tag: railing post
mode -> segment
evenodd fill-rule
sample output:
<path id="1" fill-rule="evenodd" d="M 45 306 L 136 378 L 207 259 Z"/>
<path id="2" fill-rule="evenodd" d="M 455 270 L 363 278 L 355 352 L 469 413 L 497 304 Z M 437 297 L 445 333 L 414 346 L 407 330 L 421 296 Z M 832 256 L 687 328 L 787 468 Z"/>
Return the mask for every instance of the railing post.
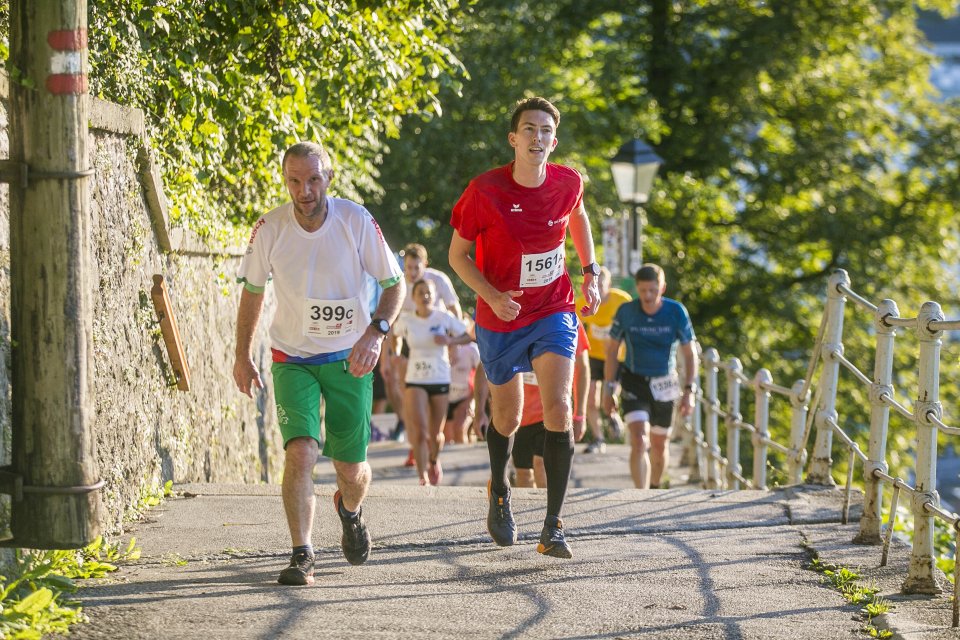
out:
<path id="1" fill-rule="evenodd" d="M 804 391 L 805 384 L 804 380 L 797 380 L 791 390 L 790 402 L 792 407 L 791 412 L 790 447 L 793 453 L 787 461 L 789 484 L 793 485 L 800 484 L 802 480 L 802 471 L 806 461 L 806 451 L 804 438 L 808 413 L 808 397 L 799 395 Z"/>
<path id="2" fill-rule="evenodd" d="M 727 362 L 726 369 L 727 387 L 726 430 L 727 442 L 726 453 L 728 461 L 727 470 L 727 488 L 735 490 L 740 489 L 740 482 L 736 475 L 742 476 L 742 468 L 739 460 L 740 452 L 740 428 L 739 423 L 743 420 L 740 411 L 740 394 L 741 382 L 739 376 L 742 372 L 742 365 L 739 359 L 732 358 Z"/>
<path id="3" fill-rule="evenodd" d="M 860 520 L 860 530 L 857 536 L 853 539 L 853 543 L 876 545 L 882 543 L 881 531 L 882 519 L 883 485 L 874 474 L 875 471 L 888 472 L 888 467 L 885 458 L 889 421 L 889 406 L 881 400 L 884 395 L 893 398 L 892 373 L 896 328 L 885 322 L 885 318 L 895 318 L 900 316 L 896 303 L 892 300 L 885 299 L 878 305 L 874 321 L 877 339 L 874 373 L 874 381 L 871 387 L 869 396 L 871 405 L 870 432 L 868 459 L 864 465 L 864 479 L 865 493 L 863 514 Z"/>
<path id="4" fill-rule="evenodd" d="M 755 430 L 752 437 L 753 451 L 753 484 L 755 489 L 763 490 L 767 489 L 766 482 L 767 451 L 768 447 L 766 441 L 769 436 L 769 410 L 770 392 L 762 386 L 771 383 L 773 379 L 769 370 L 763 368 L 758 371 L 754 378 L 755 390 Z"/>
<path id="5" fill-rule="evenodd" d="M 916 490 L 912 502 L 912 510 L 914 517 L 914 532 L 913 547 L 908 576 L 902 587 L 902 593 L 936 594 L 941 592 L 941 588 L 935 576 L 934 535 L 933 516 L 925 512 L 924 505 L 930 503 L 939 508 L 939 496 L 936 491 L 937 443 L 937 427 L 930 419 L 930 414 L 942 418 L 942 407 L 939 401 L 939 365 L 942 331 L 932 330 L 929 326 L 930 321 L 943 321 L 943 316 L 940 305 L 935 302 L 926 302 L 922 306 L 917 319 L 917 332 L 920 343 L 918 387 L 918 398 L 914 410 L 917 429 Z"/>
<path id="6" fill-rule="evenodd" d="M 834 486 L 835 482 L 832 476 L 831 469 L 832 430 L 828 422 L 831 418 L 837 420 L 836 399 L 839 375 L 839 363 L 829 355 L 836 350 L 843 351 L 842 334 L 846 296 L 838 290 L 841 284 L 849 287 L 850 281 L 845 270 L 837 270 L 829 277 L 825 313 L 827 317 L 823 343 L 821 349 L 822 366 L 820 386 L 821 390 L 821 401 L 815 417 L 816 437 L 812 459 L 806 482 L 812 484 Z"/>
<path id="7" fill-rule="evenodd" d="M 718 441 L 718 425 L 719 417 L 717 411 L 719 406 L 718 395 L 718 381 L 719 355 L 716 349 L 708 348 L 704 355 L 704 398 L 706 415 L 705 434 L 709 452 L 706 463 L 706 476 L 704 486 L 708 489 L 719 489 L 721 485 L 719 460 L 721 456 L 721 452 Z"/>

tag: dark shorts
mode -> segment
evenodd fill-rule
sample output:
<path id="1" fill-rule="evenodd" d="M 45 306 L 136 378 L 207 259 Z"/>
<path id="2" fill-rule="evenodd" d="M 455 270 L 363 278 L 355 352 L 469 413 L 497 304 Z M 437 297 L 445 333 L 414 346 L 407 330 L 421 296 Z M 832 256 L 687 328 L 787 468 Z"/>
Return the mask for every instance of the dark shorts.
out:
<path id="1" fill-rule="evenodd" d="M 545 427 L 542 421 L 533 424 L 521 426 L 515 434 L 512 455 L 515 468 L 522 469 L 533 469 L 533 456 L 543 456 L 545 433 Z"/>
<path id="2" fill-rule="evenodd" d="M 675 401 L 661 402 L 654 400 L 650 387 L 650 377 L 636 375 L 621 366 L 622 411 L 625 422 L 648 422 L 654 427 L 659 427 L 658 432 L 669 431 L 672 425 Z"/>
<path id="3" fill-rule="evenodd" d="M 604 367 L 605 369 L 605 361 L 590 356 L 589 361 L 590 372 L 591 376 L 590 380 L 593 382 L 603 382 L 605 378 Z M 623 367 L 622 364 L 618 364 L 618 367 L 615 380 L 619 380 L 620 376 L 620 371 Z"/>
<path id="4" fill-rule="evenodd" d="M 472 400 L 472 396 L 468 396 L 457 401 L 453 401 L 449 403 L 447 413 L 447 419 L 452 420 L 455 412 L 458 407 L 465 402 Z"/>
<path id="5" fill-rule="evenodd" d="M 572 359 L 574 358 L 578 338 L 577 319 L 573 312 L 560 312 L 540 319 L 527 326 L 508 332 L 495 332 L 476 326 L 477 343 L 487 379 L 493 384 L 502 385 L 512 380 L 517 373 L 533 371 L 532 360 L 543 353 L 550 352 Z"/>
<path id="6" fill-rule="evenodd" d="M 410 388 L 424 389 L 427 392 L 428 396 L 443 395 L 449 393 L 449 384 L 417 384 L 407 383 L 405 387 Z"/>

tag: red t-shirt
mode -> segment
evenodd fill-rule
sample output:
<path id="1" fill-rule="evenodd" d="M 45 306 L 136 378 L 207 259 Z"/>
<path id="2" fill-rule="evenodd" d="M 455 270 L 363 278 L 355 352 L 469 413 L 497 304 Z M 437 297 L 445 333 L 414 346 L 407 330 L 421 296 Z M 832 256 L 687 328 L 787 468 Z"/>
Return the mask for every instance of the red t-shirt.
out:
<path id="1" fill-rule="evenodd" d="M 530 188 L 519 185 L 512 178 L 512 163 L 484 173 L 472 180 L 453 208 L 451 224 L 463 238 L 476 243 L 476 264 L 487 281 L 499 291 L 522 290 L 524 295 L 514 299 L 522 306 L 519 316 L 509 323 L 500 320 L 485 301 L 478 298 L 476 320 L 478 325 L 491 331 L 506 332 L 523 327 L 552 314 L 574 311 L 574 290 L 565 268 L 564 249 L 567 226 L 571 212 L 582 204 L 583 182 L 579 172 L 565 166 L 548 163 L 546 179 L 540 187 Z"/>
<path id="2" fill-rule="evenodd" d="M 543 421 L 543 409 L 539 386 L 534 375 L 530 373 L 523 373 L 523 386 L 524 400 L 520 426 L 526 426 Z M 582 323 L 578 322 L 578 340 L 576 350 L 577 356 L 589 349 L 590 345 L 587 334 Z M 583 413 L 583 408 L 574 407 L 578 409 Z"/>

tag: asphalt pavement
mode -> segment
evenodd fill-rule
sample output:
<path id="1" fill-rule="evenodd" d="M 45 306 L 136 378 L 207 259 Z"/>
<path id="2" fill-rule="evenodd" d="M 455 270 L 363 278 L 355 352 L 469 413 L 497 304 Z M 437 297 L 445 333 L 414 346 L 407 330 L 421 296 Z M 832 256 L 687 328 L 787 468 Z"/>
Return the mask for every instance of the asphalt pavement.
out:
<path id="1" fill-rule="evenodd" d="M 363 511 L 374 541 L 369 561 L 360 567 L 348 565 L 339 550 L 340 526 L 332 505 L 334 471 L 328 461 L 316 468 L 318 505 L 313 538 L 317 552 L 316 583 L 309 587 L 284 587 L 275 582 L 291 551 L 277 485 L 178 485 L 177 493 L 132 528 L 143 557 L 104 580 L 89 581 L 78 593 L 89 622 L 72 628 L 71 638 L 273 639 L 280 638 L 866 638 L 859 606 L 849 604 L 807 566 L 813 556 L 860 571 L 863 582 L 876 586 L 893 603 L 893 613 L 873 621 L 904 638 L 954 638 L 948 598 L 898 596 L 909 559 L 907 547 L 894 545 L 889 566 L 879 569 L 880 547 L 852 546 L 859 506 L 855 505 L 849 525 L 840 524 L 842 492 L 805 486 L 773 491 L 709 491 L 686 486 L 682 469 L 670 468 L 672 489 L 642 491 L 632 488 L 627 469 L 628 449 L 611 444 L 604 455 L 584 454 L 579 444 L 563 518 L 574 559 L 560 560 L 539 555 L 535 549 L 544 514 L 545 490 L 515 488 L 513 505 L 521 535 L 517 545 L 504 549 L 493 544 L 485 530 L 487 462 L 484 444 L 447 447 L 443 454 L 444 484 L 438 487 L 418 487 L 413 470 L 402 466 L 407 447 L 389 442 L 373 444 L 369 455 L 375 477 Z"/>

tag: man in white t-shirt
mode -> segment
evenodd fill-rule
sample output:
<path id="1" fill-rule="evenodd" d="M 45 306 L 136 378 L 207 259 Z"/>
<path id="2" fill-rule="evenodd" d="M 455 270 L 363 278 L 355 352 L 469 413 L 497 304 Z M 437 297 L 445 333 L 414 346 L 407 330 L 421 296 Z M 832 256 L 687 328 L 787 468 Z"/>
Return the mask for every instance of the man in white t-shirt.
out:
<path id="1" fill-rule="evenodd" d="M 237 278 L 244 284 L 238 309 L 236 358 L 233 374 L 239 390 L 252 398 L 253 387 L 264 387 L 252 355 L 253 337 L 263 308 L 263 292 L 268 281 L 272 282 L 278 305 L 269 332 L 273 356 L 272 373 L 279 426 L 286 451 L 281 494 L 294 549 L 289 566 L 279 573 L 280 584 L 301 585 L 314 583 L 314 554 L 311 539 L 315 505 L 312 471 L 319 454 L 321 400 L 325 403 L 326 435 L 322 453 L 333 460 L 338 487 L 333 500 L 342 524 L 341 546 L 348 563 L 361 565 L 369 556 L 370 536 L 362 517 L 361 505 L 370 484 L 371 471 L 365 457 L 370 434 L 373 368 L 377 362 L 383 341 L 402 304 L 405 290 L 401 271 L 375 220 L 365 208 L 351 201 L 326 195 L 334 174 L 329 154 L 318 144 L 303 141 L 287 149 L 282 162 L 283 176 L 292 201 L 267 213 L 256 222 Z M 384 288 L 371 320 L 368 302 L 370 298 L 368 273 Z"/>

